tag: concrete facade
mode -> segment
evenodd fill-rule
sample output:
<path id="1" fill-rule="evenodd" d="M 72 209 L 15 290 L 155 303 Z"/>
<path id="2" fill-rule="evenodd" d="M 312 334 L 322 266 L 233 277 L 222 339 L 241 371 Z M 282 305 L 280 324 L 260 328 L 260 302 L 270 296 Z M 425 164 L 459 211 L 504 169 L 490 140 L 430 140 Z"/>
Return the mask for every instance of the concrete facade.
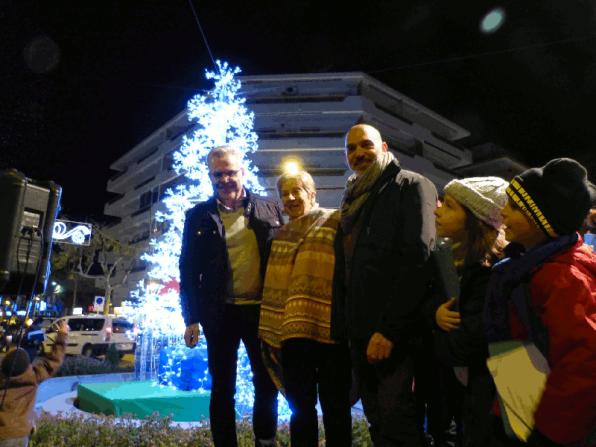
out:
<path id="1" fill-rule="evenodd" d="M 347 130 L 356 123 L 364 122 L 377 127 L 404 168 L 422 173 L 434 182 L 439 190 L 450 180 L 457 176 L 457 170 L 472 163 L 472 152 L 457 143 L 469 135 L 468 131 L 364 73 L 341 73 L 255 76 L 240 77 L 248 108 L 255 113 L 255 130 L 259 137 L 259 150 L 251 157 L 260 170 L 268 193 L 275 196 L 275 181 L 281 170 L 280 164 L 287 159 L 298 159 L 306 170 L 312 174 L 317 185 L 319 203 L 325 207 L 338 207 L 343 189 L 350 172 L 346 164 L 344 152 L 344 137 Z M 168 188 L 180 182 L 172 168 L 172 154 L 181 144 L 183 135 L 193 129 L 194 124 L 187 121 L 186 112 L 182 111 L 113 163 L 110 168 L 117 172 L 108 181 L 107 190 L 119 196 L 105 204 L 104 214 L 120 218 L 120 222 L 111 228 L 112 235 L 123 241 L 145 248 L 150 237 L 158 235 L 160 230 L 152 218 L 160 206 L 160 199 Z M 143 278 L 145 273 L 143 263 L 139 261 L 127 284 L 133 285 Z M 128 296 L 127 286 L 114 291 L 113 301 L 116 305 Z"/>

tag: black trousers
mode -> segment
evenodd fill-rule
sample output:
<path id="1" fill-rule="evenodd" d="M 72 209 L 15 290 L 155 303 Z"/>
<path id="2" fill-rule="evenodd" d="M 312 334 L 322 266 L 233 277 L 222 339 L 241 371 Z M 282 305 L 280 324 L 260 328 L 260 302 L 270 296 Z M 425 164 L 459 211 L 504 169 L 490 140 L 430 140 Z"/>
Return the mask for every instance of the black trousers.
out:
<path id="1" fill-rule="evenodd" d="M 291 339 L 284 342 L 282 349 L 282 362 L 284 383 L 287 397 L 292 413 L 290 424 L 291 440 L 292 447 L 318 447 L 317 389 L 323 415 L 326 443 L 327 447 L 343 447 L 351 445 L 351 409 L 349 398 L 351 379 L 351 369 L 349 349 L 346 344 L 326 344 L 306 339 Z"/>
<path id="2" fill-rule="evenodd" d="M 207 344 L 209 370 L 212 378 L 212 385 L 210 405 L 210 426 L 215 447 L 237 447 L 235 403 L 234 395 L 235 391 L 238 350 L 240 341 L 244 344 L 250 361 L 255 392 L 255 399 L 253 409 L 253 426 L 256 446 L 273 445 L 277 428 L 277 390 L 270 378 L 263 364 L 260 351 L 260 345 L 257 335 L 260 305 L 226 305 L 223 316 L 217 327 L 205 329 Z"/>
<path id="3" fill-rule="evenodd" d="M 397 446 L 402 447 L 423 447 L 423 434 L 417 421 L 416 401 L 413 388 L 414 370 L 414 364 L 413 357 L 409 350 L 396 345 L 388 359 L 374 364 L 369 364 L 366 357 L 366 350 L 369 340 L 364 341 L 352 341 L 351 349 L 352 353 L 352 364 L 359 383 L 359 392 L 362 402 L 365 415 L 368 421 L 370 434 L 375 447 Z"/>
<path id="4" fill-rule="evenodd" d="M 464 388 L 456 378 L 452 367 L 445 366 L 435 357 L 432 334 L 428 336 L 424 338 L 414 351 L 414 355 L 416 367 L 415 376 L 415 390 L 418 412 L 418 424 L 422 431 L 426 419 L 427 426 L 427 434 L 431 435 L 434 442 L 434 447 L 462 447 L 462 413 Z"/>

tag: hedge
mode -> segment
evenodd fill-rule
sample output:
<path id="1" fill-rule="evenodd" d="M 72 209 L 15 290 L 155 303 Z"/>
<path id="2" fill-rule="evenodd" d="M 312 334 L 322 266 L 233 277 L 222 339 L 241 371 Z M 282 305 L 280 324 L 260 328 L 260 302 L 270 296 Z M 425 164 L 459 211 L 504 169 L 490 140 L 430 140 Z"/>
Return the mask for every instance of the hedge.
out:
<path id="1" fill-rule="evenodd" d="M 121 366 L 108 360 L 100 360 L 95 358 L 80 356 L 67 356 L 55 377 L 78 375 L 103 374 L 107 373 L 128 372 L 134 372 L 134 365 L 130 364 Z"/>
<path id="2" fill-rule="evenodd" d="M 36 429 L 31 439 L 30 447 L 85 447 L 89 446 L 114 447 L 182 447 L 213 446 L 209 429 L 207 424 L 189 429 L 171 425 L 171 419 L 154 416 L 141 421 L 126 417 L 116 419 L 110 416 L 95 415 L 92 417 L 80 415 L 58 416 L 42 413 L 36 424 Z M 360 418 L 353 418 L 353 446 L 363 447 L 372 446 L 368 432 L 366 420 Z M 254 440 L 250 420 L 242 420 L 237 425 L 239 447 L 254 447 Z M 288 424 L 279 425 L 277 439 L 278 447 L 286 447 L 290 445 L 289 428 Z M 324 446 L 324 435 L 321 419 L 319 423 L 320 430 L 319 445 Z"/>

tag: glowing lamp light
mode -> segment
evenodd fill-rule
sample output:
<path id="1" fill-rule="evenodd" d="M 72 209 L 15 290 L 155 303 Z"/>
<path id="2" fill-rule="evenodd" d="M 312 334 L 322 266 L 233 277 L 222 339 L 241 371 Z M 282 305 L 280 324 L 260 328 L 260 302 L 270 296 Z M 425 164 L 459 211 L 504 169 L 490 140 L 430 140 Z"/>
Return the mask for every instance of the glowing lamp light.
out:
<path id="1" fill-rule="evenodd" d="M 500 8 L 495 8 L 486 14 L 481 21 L 480 26 L 481 31 L 486 34 L 490 34 L 496 32 L 504 24 L 506 15 L 504 9 Z"/>
<path id="2" fill-rule="evenodd" d="M 295 175 L 302 169 L 301 164 L 296 160 L 293 159 L 289 160 L 283 161 L 282 168 L 283 173 L 291 175 Z"/>

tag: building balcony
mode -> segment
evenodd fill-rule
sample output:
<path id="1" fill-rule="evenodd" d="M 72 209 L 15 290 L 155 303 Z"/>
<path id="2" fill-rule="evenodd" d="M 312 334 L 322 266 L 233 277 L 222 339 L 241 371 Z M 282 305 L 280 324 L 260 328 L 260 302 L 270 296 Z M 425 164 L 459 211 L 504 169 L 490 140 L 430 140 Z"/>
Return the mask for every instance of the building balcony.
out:
<path id="1" fill-rule="evenodd" d="M 129 169 L 125 169 L 121 171 L 119 171 L 117 172 L 110 177 L 109 181 L 113 181 L 125 174 L 128 170 Z"/>

